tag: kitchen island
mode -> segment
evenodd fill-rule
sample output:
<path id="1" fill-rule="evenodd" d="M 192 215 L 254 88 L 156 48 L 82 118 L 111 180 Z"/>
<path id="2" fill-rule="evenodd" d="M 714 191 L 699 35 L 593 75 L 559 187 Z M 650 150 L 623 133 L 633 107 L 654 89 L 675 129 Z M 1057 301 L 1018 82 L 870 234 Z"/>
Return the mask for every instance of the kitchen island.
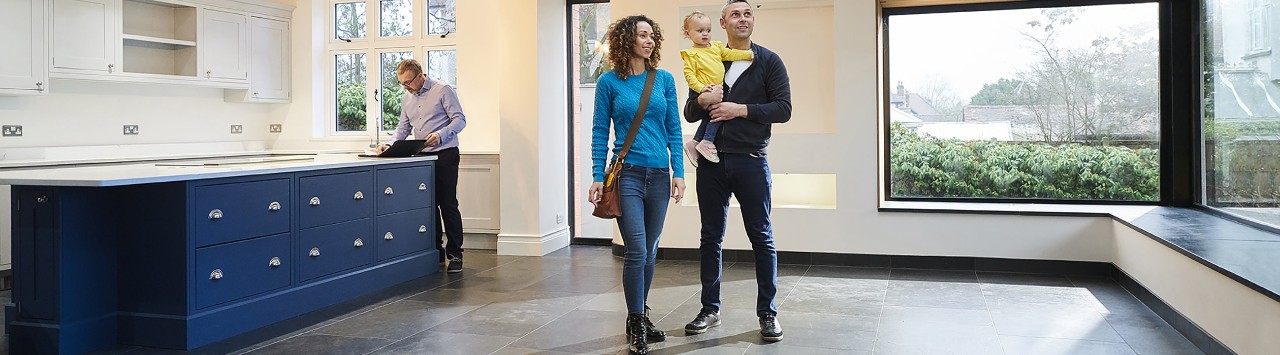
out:
<path id="1" fill-rule="evenodd" d="M 81 353 L 113 347 L 117 344 L 189 350 L 437 272 L 439 255 L 435 249 L 434 157 L 384 159 L 337 155 L 291 155 L 4 169 L 0 171 L 0 184 L 12 185 L 14 291 L 5 313 L 10 353 Z"/>

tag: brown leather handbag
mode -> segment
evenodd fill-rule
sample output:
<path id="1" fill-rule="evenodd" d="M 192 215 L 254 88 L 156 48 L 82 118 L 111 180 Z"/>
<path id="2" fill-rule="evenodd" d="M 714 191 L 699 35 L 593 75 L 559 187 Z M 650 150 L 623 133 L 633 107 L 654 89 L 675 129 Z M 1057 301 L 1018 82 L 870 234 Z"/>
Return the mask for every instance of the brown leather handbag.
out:
<path id="1" fill-rule="evenodd" d="M 600 218 L 609 219 L 621 217 L 622 213 L 620 206 L 620 180 L 621 168 L 626 156 L 636 137 L 646 111 L 655 77 L 655 69 L 648 72 L 637 112 L 633 120 L 623 146 L 606 171 L 603 190 L 600 201 L 596 201 L 592 215 Z"/>

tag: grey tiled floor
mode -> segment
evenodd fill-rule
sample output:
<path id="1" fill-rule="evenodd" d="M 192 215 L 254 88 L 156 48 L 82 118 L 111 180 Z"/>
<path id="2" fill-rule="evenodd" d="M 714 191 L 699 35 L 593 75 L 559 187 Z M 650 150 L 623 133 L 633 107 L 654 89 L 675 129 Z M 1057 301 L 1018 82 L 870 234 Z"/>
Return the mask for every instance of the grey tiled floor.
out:
<path id="1" fill-rule="evenodd" d="M 655 344 L 655 353 L 748 354 L 1200 354 L 1193 345 L 1121 287 L 1109 279 L 956 271 L 784 265 L 780 266 L 778 302 L 786 339 L 777 343 L 762 343 L 753 309 L 756 296 L 753 265 L 745 263 L 728 264 L 725 271 L 723 325 L 701 335 L 686 336 L 681 329 L 699 309 L 698 264 L 687 261 L 659 261 L 649 301 L 656 326 L 669 332 L 667 341 Z M 468 252 L 463 274 L 433 276 L 413 291 L 240 350 L 234 353 L 272 354 L 625 354 L 623 327 L 625 305 L 620 286 L 621 260 L 611 255 L 608 248 L 575 246 L 541 258 L 500 256 L 482 251 Z M 128 354 L 171 353 L 149 349 L 121 349 Z"/>

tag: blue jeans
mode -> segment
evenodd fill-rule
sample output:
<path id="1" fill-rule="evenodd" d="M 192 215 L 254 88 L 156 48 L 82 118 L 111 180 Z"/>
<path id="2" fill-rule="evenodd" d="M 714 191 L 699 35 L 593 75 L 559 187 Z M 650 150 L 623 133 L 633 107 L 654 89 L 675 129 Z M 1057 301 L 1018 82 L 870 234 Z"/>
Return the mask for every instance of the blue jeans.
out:
<path id="1" fill-rule="evenodd" d="M 697 169 L 697 193 L 702 226 L 700 244 L 701 276 L 702 290 L 701 299 L 703 310 L 719 311 L 722 270 L 722 244 L 724 237 L 730 196 L 736 197 L 740 205 L 746 232 L 753 248 L 758 289 L 757 315 L 778 314 L 774 301 L 777 291 L 777 252 L 774 245 L 770 220 L 771 200 L 771 177 L 767 159 L 763 153 L 742 154 L 721 152 L 719 164 L 700 164 Z"/>
<path id="2" fill-rule="evenodd" d="M 623 276 L 624 293 L 629 313 L 637 314 L 644 313 L 645 302 L 652 282 L 656 260 L 657 248 L 665 219 L 671 192 L 671 179 L 669 170 L 664 168 L 649 168 L 624 163 L 619 184 L 621 217 L 617 219 L 625 248 Z"/>
<path id="3" fill-rule="evenodd" d="M 704 140 L 714 142 L 718 129 L 723 122 L 719 122 L 711 123 L 710 120 L 705 120 L 701 123 L 702 129 L 695 132 L 695 135 L 694 139 L 699 141 Z"/>

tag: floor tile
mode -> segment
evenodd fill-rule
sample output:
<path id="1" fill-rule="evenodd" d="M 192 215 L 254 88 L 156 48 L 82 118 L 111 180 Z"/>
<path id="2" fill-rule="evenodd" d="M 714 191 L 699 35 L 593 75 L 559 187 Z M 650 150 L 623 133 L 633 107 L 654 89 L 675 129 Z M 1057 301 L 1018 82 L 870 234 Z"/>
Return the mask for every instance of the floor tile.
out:
<path id="1" fill-rule="evenodd" d="M 1125 343 L 1102 342 L 1082 340 L 1043 338 L 1012 336 L 1000 335 L 1000 341 L 1006 355 L 1132 355 L 1137 354 Z"/>
<path id="2" fill-rule="evenodd" d="M 1197 347 L 1174 329 L 1153 313 L 1143 314 L 1107 315 L 1106 318 L 1108 322 L 1124 340 L 1139 354 L 1147 355 L 1164 354 L 1172 355 L 1193 354 L 1204 354 Z"/>
<path id="3" fill-rule="evenodd" d="M 918 281 L 950 282 L 969 283 L 977 283 L 978 281 L 975 271 L 938 270 L 924 269 L 891 269 L 889 276 L 889 280 Z"/>
<path id="4" fill-rule="evenodd" d="M 890 306 L 931 307 L 942 308 L 987 310 L 987 305 L 980 286 L 974 283 L 923 281 L 907 281 L 891 280 L 889 282 L 884 304 Z"/>
<path id="5" fill-rule="evenodd" d="M 876 354 L 998 354 L 1002 352 L 996 332 L 988 314 L 985 310 L 973 310 L 906 307 L 892 307 L 886 306 L 877 329 L 877 340 L 874 348 Z"/>
<path id="6" fill-rule="evenodd" d="M 399 340 L 445 322 L 451 319 L 476 309 L 481 306 L 423 302 L 408 300 L 402 300 L 343 320 L 315 330 L 311 333 L 318 334 L 368 338 L 379 338 L 391 340 Z"/>
<path id="7" fill-rule="evenodd" d="M 317 334 L 313 335 L 309 334 L 291 338 L 259 349 L 252 350 L 247 354 L 256 355 L 278 354 L 282 355 L 297 354 L 332 354 L 336 355 L 359 354 L 367 353 L 393 342 L 385 339 L 348 337 Z"/>
<path id="8" fill-rule="evenodd" d="M 516 347 L 582 353 L 613 353 L 626 349 L 625 323 L 627 318 L 627 313 L 623 312 L 575 310 L 555 320 L 511 344 Z"/>
<path id="9" fill-rule="evenodd" d="M 372 354 L 421 354 L 444 355 L 461 355 L 488 354 L 496 351 L 506 346 L 516 339 L 512 337 L 491 336 L 468 334 L 444 333 L 426 331 L 389 345 Z"/>
<path id="10" fill-rule="evenodd" d="M 1100 341 L 1107 342 L 1120 342 L 1124 341 L 1105 319 L 1103 315 L 1091 309 L 1076 307 L 1069 305 L 1041 304 L 1011 304 L 992 308 L 990 311 L 999 335 Z"/>

